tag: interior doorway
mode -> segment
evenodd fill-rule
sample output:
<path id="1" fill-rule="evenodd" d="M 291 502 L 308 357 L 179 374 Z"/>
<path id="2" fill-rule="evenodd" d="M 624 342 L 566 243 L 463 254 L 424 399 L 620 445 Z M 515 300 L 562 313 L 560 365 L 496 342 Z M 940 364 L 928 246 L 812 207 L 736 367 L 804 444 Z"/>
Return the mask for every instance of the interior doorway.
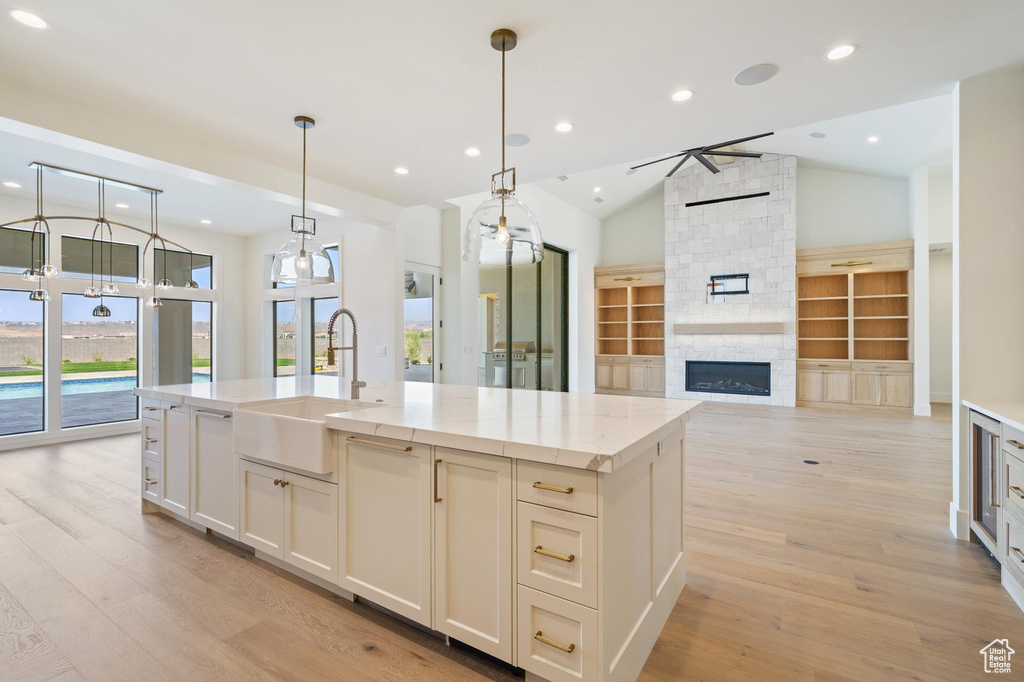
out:
<path id="1" fill-rule="evenodd" d="M 439 294 L 440 271 L 436 267 L 407 263 L 404 275 L 404 380 L 431 383 L 440 380 L 438 375 L 440 352 L 440 327 L 437 323 L 437 314 L 440 309 Z"/>

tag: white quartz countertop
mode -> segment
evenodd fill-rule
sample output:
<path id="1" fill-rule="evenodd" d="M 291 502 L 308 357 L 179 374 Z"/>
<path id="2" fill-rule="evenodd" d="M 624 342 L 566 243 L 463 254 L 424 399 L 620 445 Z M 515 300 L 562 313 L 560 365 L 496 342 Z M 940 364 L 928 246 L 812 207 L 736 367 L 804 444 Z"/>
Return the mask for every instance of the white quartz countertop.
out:
<path id="1" fill-rule="evenodd" d="M 1024 402 L 1004 401 L 982 401 L 976 402 L 963 400 L 963 405 L 1020 430 L 1024 431 Z"/>
<path id="2" fill-rule="evenodd" d="M 137 388 L 136 395 L 226 411 L 304 395 L 339 400 L 339 411 L 326 416 L 327 427 L 362 435 L 369 435 L 606 472 L 617 470 L 681 427 L 700 410 L 702 402 L 638 397 L 503 389 L 396 381 L 374 382 L 362 390 L 360 402 L 348 400 L 348 380 L 320 376 L 316 377 L 265 379 Z"/>

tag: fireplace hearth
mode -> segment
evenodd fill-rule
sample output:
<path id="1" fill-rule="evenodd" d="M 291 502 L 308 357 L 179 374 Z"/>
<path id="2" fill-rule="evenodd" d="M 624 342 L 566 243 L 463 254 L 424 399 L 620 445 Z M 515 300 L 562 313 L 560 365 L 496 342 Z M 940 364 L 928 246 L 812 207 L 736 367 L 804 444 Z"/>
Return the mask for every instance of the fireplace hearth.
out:
<path id="1" fill-rule="evenodd" d="M 686 361 L 686 371 L 685 390 L 691 392 L 718 393 L 757 396 L 771 396 L 771 362 L 726 362 Z"/>

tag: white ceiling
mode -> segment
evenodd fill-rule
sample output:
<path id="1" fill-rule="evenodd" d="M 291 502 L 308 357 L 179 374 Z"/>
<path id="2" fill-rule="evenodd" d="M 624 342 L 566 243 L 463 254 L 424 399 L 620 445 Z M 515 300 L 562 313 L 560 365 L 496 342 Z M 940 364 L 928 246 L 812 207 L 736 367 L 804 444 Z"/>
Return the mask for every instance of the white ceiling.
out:
<path id="1" fill-rule="evenodd" d="M 22 188 L 9 188 L 0 184 L 0 195 L 19 198 L 29 202 L 35 202 L 35 171 L 28 164 L 36 162 L 77 170 L 163 190 L 159 200 L 159 219 L 161 224 L 171 223 L 199 229 L 208 229 L 234 234 L 256 234 L 289 226 L 291 214 L 296 211 L 294 199 L 234 183 L 219 182 L 213 184 L 172 172 L 144 168 L 132 163 L 0 131 L 0 182 L 17 182 Z M 81 215 L 97 216 L 97 183 L 48 171 L 44 176 L 44 210 L 53 216 L 52 204 L 82 208 Z M 149 229 L 149 195 L 114 185 L 108 185 L 106 191 L 106 214 L 111 219 Z M 117 203 L 127 203 L 128 209 L 116 208 Z M 211 225 L 201 224 L 204 219 L 211 220 Z"/>
<path id="2" fill-rule="evenodd" d="M 55 0 L 31 0 L 26 6 L 51 22 L 48 31 L 33 30 L 0 16 L 0 80 L 66 104 L 49 114 L 72 126 L 106 126 L 104 143 L 137 152 L 117 137 L 162 136 L 180 149 L 214 147 L 238 155 L 238 163 L 268 163 L 292 169 L 299 167 L 299 136 L 290 119 L 299 112 L 319 119 L 310 136 L 310 173 L 315 178 L 404 205 L 430 203 L 483 190 L 499 164 L 499 55 L 487 44 L 490 31 L 504 25 L 519 31 L 520 46 L 508 56 L 508 131 L 528 134 L 534 142 L 508 153 L 523 182 L 608 166 L 677 149 L 772 130 L 785 130 L 854 113 L 943 94 L 959 79 L 1024 60 L 1024 4 L 1018 0 L 874 0 L 809 2 L 798 0 L 649 0 L 645 2 L 524 0 L 500 3 L 459 0 L 436 2 L 271 2 L 267 0 L 180 0 L 170 3 L 106 0 L 72 3 Z M 779 75 L 763 85 L 742 88 L 731 81 L 736 72 L 759 61 L 778 64 Z M 841 41 L 857 43 L 861 50 L 845 61 L 830 63 L 822 55 Z M 0 116 L 16 117 L 27 103 L 0 96 Z M 672 103 L 670 93 L 685 86 L 697 93 L 689 102 Z M 552 127 L 563 118 L 577 125 L 570 134 L 557 134 Z M 476 159 L 462 153 L 471 144 L 484 150 Z M 406 177 L 392 172 L 399 164 L 412 170 Z"/>
<path id="3" fill-rule="evenodd" d="M 797 155 L 800 165 L 879 175 L 906 177 L 919 165 L 946 165 L 951 163 L 952 135 L 952 99 L 948 94 L 922 100 L 784 130 L 741 147 L 747 150 Z M 633 174 L 625 174 L 629 167 L 652 159 L 639 160 L 572 174 L 565 181 L 555 178 L 534 183 L 567 202 L 603 220 L 658 193 L 665 175 L 677 161 L 673 160 L 639 169 Z M 811 132 L 825 133 L 825 138 L 811 138 Z M 878 143 L 866 142 L 869 136 L 878 136 Z M 712 144 L 721 140 L 708 139 L 699 144 Z M 595 196 L 602 198 L 604 202 L 594 203 Z M 690 160 L 685 167 L 698 163 Z M 594 192 L 595 187 L 601 187 L 599 194 Z"/>

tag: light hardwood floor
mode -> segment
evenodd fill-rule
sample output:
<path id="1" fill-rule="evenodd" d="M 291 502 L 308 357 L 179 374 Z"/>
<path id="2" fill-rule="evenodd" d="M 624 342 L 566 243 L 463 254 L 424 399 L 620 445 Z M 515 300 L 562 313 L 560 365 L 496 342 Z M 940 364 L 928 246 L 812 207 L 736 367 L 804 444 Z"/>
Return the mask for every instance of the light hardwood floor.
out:
<path id="1" fill-rule="evenodd" d="M 998 637 L 1024 645 L 1024 617 L 998 584 L 998 571 L 979 548 L 952 540 L 947 528 L 951 470 L 949 408 L 930 420 L 876 409 L 823 406 L 793 409 L 711 404 L 688 429 L 688 584 L 641 677 L 647 682 L 768 680 L 835 682 L 854 680 L 984 680 L 980 647 Z M 360 604 L 351 604 L 265 564 L 239 548 L 157 515 L 139 515 L 138 437 L 124 436 L 0 453 L 0 680 L 428 680 L 516 679 L 504 668 L 467 654 Z"/>

